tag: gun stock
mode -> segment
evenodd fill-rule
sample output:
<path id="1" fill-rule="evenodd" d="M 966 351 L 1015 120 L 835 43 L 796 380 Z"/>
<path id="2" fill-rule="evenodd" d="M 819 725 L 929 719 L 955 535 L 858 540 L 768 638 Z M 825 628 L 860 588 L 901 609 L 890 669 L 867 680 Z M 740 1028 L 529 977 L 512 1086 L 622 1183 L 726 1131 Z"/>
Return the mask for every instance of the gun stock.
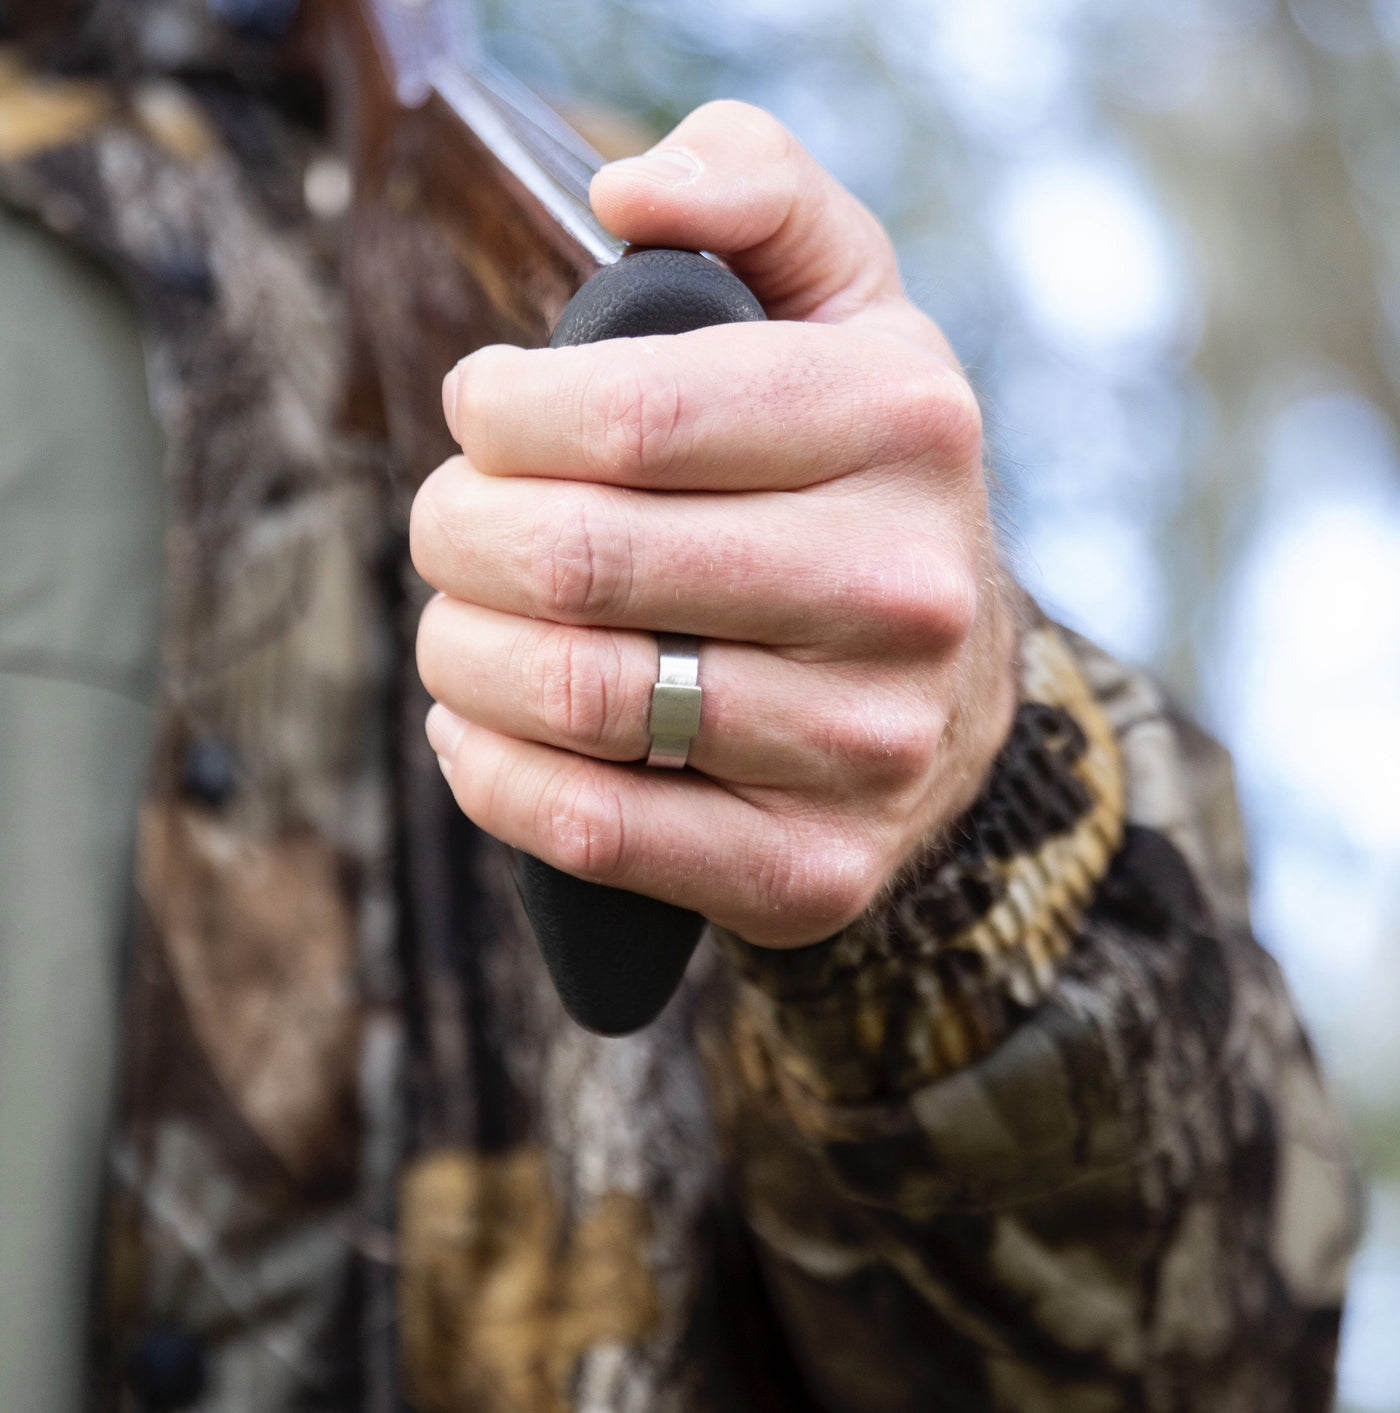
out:
<path id="1" fill-rule="evenodd" d="M 299 47 L 322 77 L 330 103 L 332 131 L 351 168 L 353 188 L 345 273 L 357 328 L 372 362 L 396 463 L 412 488 L 453 450 L 440 410 L 439 382 L 456 360 L 491 342 L 543 346 L 570 297 L 589 276 L 618 258 L 623 246 L 598 225 L 587 205 L 587 181 L 600 160 L 562 121 L 511 78 L 483 61 L 441 0 L 312 0 L 304 10 Z"/>

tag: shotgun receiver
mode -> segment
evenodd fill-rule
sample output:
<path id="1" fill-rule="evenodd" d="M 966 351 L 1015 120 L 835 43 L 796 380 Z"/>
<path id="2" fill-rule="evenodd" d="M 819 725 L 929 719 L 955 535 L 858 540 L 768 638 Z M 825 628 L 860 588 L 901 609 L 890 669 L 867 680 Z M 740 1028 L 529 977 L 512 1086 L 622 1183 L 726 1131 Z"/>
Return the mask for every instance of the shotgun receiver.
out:
<path id="1" fill-rule="evenodd" d="M 753 294 L 717 262 L 694 252 L 635 255 L 600 226 L 587 204 L 588 181 L 601 160 L 562 120 L 508 74 L 486 61 L 468 27 L 469 11 L 437 0 L 320 0 L 306 11 L 304 39 L 334 101 L 333 120 L 355 177 L 346 276 L 396 460 L 415 483 L 453 451 L 439 407 L 440 380 L 459 358 L 488 343 L 563 344 L 688 330 L 711 324 L 765 317 Z M 704 926 L 703 918 L 671 904 L 580 880 L 520 854 L 518 877 L 524 903 L 556 987 L 569 1013 L 581 1024 L 602 1034 L 621 1035 L 651 1022 L 674 993 Z"/>

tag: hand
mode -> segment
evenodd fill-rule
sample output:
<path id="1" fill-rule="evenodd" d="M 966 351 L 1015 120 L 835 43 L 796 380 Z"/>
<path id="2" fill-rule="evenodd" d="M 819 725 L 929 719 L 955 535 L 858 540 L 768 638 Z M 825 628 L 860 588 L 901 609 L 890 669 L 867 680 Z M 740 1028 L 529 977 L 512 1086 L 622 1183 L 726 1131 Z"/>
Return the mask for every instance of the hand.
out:
<path id="1" fill-rule="evenodd" d="M 773 117 L 728 101 L 699 108 L 649 155 L 607 166 L 593 181 L 591 203 L 609 229 L 632 242 L 721 252 L 774 320 L 548 351 L 489 346 L 466 359 L 444 381 L 445 415 L 463 454 L 440 467 L 419 490 L 410 525 L 415 567 L 440 593 L 424 610 L 418 636 L 418 668 L 434 699 L 426 730 L 460 806 L 483 829 L 571 874 L 679 903 L 765 946 L 801 945 L 834 933 L 863 912 L 902 865 L 971 802 L 1009 728 L 1013 704 L 1013 611 L 996 560 L 981 459 L 981 424 L 974 396 L 941 332 L 904 297 L 889 239 L 870 213 L 820 168 Z M 656 630 L 699 635 L 703 711 L 684 773 L 643 767 L 658 660 Z"/>

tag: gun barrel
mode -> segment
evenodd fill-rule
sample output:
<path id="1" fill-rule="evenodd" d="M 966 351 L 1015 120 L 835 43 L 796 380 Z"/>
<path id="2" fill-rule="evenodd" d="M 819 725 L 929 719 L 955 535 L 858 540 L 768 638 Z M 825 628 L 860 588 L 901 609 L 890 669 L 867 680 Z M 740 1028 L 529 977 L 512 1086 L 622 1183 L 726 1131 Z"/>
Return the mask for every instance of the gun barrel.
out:
<path id="1" fill-rule="evenodd" d="M 382 417 L 408 492 L 453 450 L 441 417 L 438 387 L 455 361 L 488 342 L 543 346 L 569 298 L 587 278 L 620 257 L 625 246 L 600 227 L 587 202 L 588 181 L 601 160 L 569 125 L 511 76 L 487 61 L 441 0 L 311 0 L 303 15 L 299 47 L 323 78 L 335 131 L 354 180 L 345 270 L 358 342 L 364 349 L 382 405 L 373 421 Z"/>

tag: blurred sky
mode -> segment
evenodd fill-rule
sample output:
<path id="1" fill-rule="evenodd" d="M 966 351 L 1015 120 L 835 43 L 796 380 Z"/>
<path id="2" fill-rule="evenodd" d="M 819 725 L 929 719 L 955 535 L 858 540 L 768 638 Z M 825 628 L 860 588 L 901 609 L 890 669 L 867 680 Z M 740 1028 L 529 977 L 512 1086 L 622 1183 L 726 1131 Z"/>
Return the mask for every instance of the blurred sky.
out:
<path id="1" fill-rule="evenodd" d="M 892 228 L 912 295 L 947 328 L 984 398 L 1008 554 L 1050 610 L 1128 659 L 1152 667 L 1234 752 L 1253 846 L 1258 931 L 1284 963 L 1335 1083 L 1350 1107 L 1374 1177 L 1371 1235 L 1357 1273 L 1344 1334 L 1342 1404 L 1358 1413 L 1400 1412 L 1400 703 L 1400 0 L 707 0 L 485 0 L 487 43 L 498 58 L 565 108 L 604 105 L 655 137 L 699 101 L 737 96 L 770 108 Z"/>

